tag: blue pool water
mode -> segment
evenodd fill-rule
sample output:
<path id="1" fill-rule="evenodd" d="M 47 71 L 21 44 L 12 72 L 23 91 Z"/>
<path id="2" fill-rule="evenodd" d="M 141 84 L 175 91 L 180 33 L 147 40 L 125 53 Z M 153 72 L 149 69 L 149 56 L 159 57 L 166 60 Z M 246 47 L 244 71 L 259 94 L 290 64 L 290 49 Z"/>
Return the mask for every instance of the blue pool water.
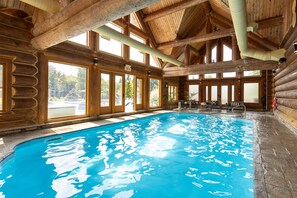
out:
<path id="1" fill-rule="evenodd" d="M 185 114 L 171 113 L 146 118 L 93 128 L 76 132 L 29 141 L 16 147 L 14 154 L 4 160 L 0 165 L 0 198 L 55 197 L 59 198 L 74 197 L 177 197 L 193 197 L 197 198 L 220 197 L 237 197 L 244 198 L 253 197 L 253 157 L 252 148 L 253 126 L 252 122 L 246 120 L 199 114 Z"/>

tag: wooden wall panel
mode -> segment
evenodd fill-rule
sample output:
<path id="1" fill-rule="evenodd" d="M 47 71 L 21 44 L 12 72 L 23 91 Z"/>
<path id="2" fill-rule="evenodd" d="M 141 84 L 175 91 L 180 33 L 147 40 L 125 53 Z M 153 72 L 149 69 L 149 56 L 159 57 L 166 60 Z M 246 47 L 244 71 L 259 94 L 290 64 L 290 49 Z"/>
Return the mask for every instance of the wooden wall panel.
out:
<path id="1" fill-rule="evenodd" d="M 0 113 L 0 129 L 11 128 L 37 124 L 37 112 L 38 104 L 36 98 L 37 94 L 38 94 L 36 86 L 38 82 L 36 75 L 38 73 L 38 69 L 36 65 L 38 59 L 36 55 L 36 51 L 31 47 L 30 40 L 32 37 L 30 30 L 33 26 L 32 24 L 21 19 L 0 13 L 1 20 L 0 29 L 0 56 L 8 56 L 13 57 L 11 60 L 11 76 L 6 77 L 11 78 L 11 82 L 7 85 L 8 91 L 11 107 L 5 112 Z"/>
<path id="2" fill-rule="evenodd" d="M 297 28 L 295 27 L 294 29 L 292 28 L 289 36 L 288 34 L 283 43 L 287 51 L 286 55 L 287 61 L 283 66 L 282 65 L 274 78 L 274 89 L 275 95 L 277 102 L 277 107 L 274 112 L 275 116 L 296 129 L 297 129 L 297 85 L 296 87 L 297 81 L 297 54 L 294 53 L 293 47 L 293 43 L 297 36 Z"/>

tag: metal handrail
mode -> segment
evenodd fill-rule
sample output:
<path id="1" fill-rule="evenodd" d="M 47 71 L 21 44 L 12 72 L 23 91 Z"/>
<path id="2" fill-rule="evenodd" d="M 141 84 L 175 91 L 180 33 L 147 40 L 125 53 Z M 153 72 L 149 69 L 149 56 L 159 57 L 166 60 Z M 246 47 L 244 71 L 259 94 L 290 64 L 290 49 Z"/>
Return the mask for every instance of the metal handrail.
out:
<path id="1" fill-rule="evenodd" d="M 238 104 L 238 105 L 234 107 L 233 106 L 231 110 L 232 112 L 233 113 L 234 113 L 234 109 L 241 107 L 243 107 L 243 112 L 244 110 L 243 114 L 244 112 L 244 117 L 246 117 L 246 106 L 243 104 Z"/>

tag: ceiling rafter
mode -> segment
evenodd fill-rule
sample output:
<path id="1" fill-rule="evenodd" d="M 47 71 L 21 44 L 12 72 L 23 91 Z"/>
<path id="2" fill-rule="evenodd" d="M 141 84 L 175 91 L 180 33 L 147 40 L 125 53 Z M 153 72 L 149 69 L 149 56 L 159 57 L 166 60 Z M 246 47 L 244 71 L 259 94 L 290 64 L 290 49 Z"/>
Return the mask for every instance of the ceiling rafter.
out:
<path id="1" fill-rule="evenodd" d="M 172 5 L 156 11 L 151 13 L 147 15 L 143 18 L 144 22 L 148 22 L 155 19 L 171 14 L 178 11 L 183 10 L 190 7 L 197 5 L 201 3 L 207 2 L 209 0 L 189 0 L 185 1 L 182 1 Z"/>
<path id="2" fill-rule="evenodd" d="M 230 28 L 222 30 L 221 30 L 207 34 L 184 39 L 180 40 L 172 41 L 159 44 L 158 49 L 164 49 L 172 47 L 183 46 L 181 45 L 191 44 L 208 41 L 208 40 L 212 40 L 225 37 L 230 36 L 235 34 L 234 28 Z M 252 33 L 248 33 L 249 38 L 250 38 L 266 47 L 266 48 L 271 49 L 276 49 L 278 46 L 274 43 L 266 39 L 261 38 L 258 36 Z M 264 29 L 268 27 L 270 27 L 276 24 L 276 25 L 280 25 L 280 24 L 278 16 L 275 20 L 270 19 L 266 20 L 260 20 L 258 30 Z M 227 24 L 226 22 L 224 27 L 227 27 L 228 23 Z"/>
<path id="3" fill-rule="evenodd" d="M 166 77 L 187 76 L 185 75 L 196 74 L 216 73 L 229 72 L 235 71 L 254 70 L 260 69 L 263 70 L 268 70 L 275 69 L 278 67 L 278 63 L 277 63 L 273 61 L 265 61 L 253 59 L 244 59 L 246 60 L 239 59 L 241 60 L 212 63 L 205 64 L 191 65 L 188 67 L 168 67 L 163 69 L 163 76 Z"/>
<path id="4" fill-rule="evenodd" d="M 115 20 L 119 18 L 141 9 L 153 3 L 157 2 L 157 0 L 120 0 L 122 1 L 114 0 L 107 1 L 98 1 L 90 6 L 73 15 L 73 13 L 67 5 L 63 10 L 50 17 L 49 22 L 47 25 L 47 31 L 42 34 L 37 36 L 31 40 L 31 44 L 38 50 L 43 50 L 62 42 L 66 40 L 71 37 L 76 36 L 85 32 L 101 26 L 107 23 Z M 59 25 L 55 26 L 55 22 L 53 17 L 63 11 L 65 14 L 62 21 Z M 45 23 L 39 23 L 34 25 L 37 27 L 45 26 Z M 82 0 L 77 0 L 73 3 L 78 2 L 82 4 L 81 7 L 85 2 Z M 97 11 L 100 10 L 100 12 Z M 80 22 L 83 21 L 83 23 Z"/>
<path id="5" fill-rule="evenodd" d="M 149 38 L 151 46 L 153 49 L 157 49 L 157 43 L 152 31 L 149 26 L 148 23 L 144 22 L 143 18 L 144 16 L 144 12 L 143 14 L 142 10 L 138 10 L 140 11 L 135 12 L 136 17 L 139 22 L 141 27 L 146 33 Z M 158 63 L 161 68 L 163 64 L 163 61 L 161 59 L 157 58 Z"/>

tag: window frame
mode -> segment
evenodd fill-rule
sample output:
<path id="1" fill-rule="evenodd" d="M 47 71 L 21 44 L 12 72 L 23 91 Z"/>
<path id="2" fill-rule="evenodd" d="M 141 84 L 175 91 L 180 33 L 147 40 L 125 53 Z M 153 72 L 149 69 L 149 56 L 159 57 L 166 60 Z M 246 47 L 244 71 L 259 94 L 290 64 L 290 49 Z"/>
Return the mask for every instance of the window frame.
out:
<path id="1" fill-rule="evenodd" d="M 149 88 L 149 95 L 148 93 L 149 98 L 148 105 L 150 109 L 159 108 L 162 106 L 162 79 L 157 77 L 149 77 L 149 86 L 148 84 Z M 159 82 L 159 106 L 151 106 L 150 100 L 151 98 L 150 83 L 150 81 L 151 79 L 156 80 L 160 81 Z"/>
<path id="2" fill-rule="evenodd" d="M 84 33 L 86 33 L 86 45 L 75 42 L 70 40 L 71 38 L 66 41 L 69 42 L 73 44 L 85 47 L 90 48 L 91 44 L 90 46 L 90 32 L 88 31 Z M 80 34 L 76 36 L 82 35 Z"/>
<path id="3" fill-rule="evenodd" d="M 117 42 L 121 44 L 121 55 L 119 55 L 105 51 L 101 49 L 100 48 L 100 42 L 101 44 L 100 40 L 101 36 L 102 35 L 98 34 L 97 47 L 98 49 L 97 50 L 103 53 L 105 53 L 112 56 L 119 57 L 123 57 L 124 44 L 122 42 L 115 40 Z M 121 32 L 119 32 L 123 34 L 124 32 L 124 28 L 121 26 L 115 23 L 111 22 L 109 23 L 121 29 Z M 108 27 L 118 32 L 118 31 L 112 28 L 107 25 L 106 26 Z M 103 36 L 102 39 L 105 39 Z"/>
<path id="4" fill-rule="evenodd" d="M 200 79 L 200 75 L 198 74 L 191 74 L 187 76 L 187 79 L 190 81 L 199 80 Z M 190 79 L 190 76 L 195 76 L 198 75 L 198 78 L 196 79 Z"/>
<path id="5" fill-rule="evenodd" d="M 178 101 L 178 85 L 174 84 L 168 84 L 168 102 L 173 102 L 173 103 Z M 174 96 L 172 101 L 170 100 L 171 96 Z M 174 94 L 174 89 L 175 91 L 175 96 Z"/>
<path id="6" fill-rule="evenodd" d="M 242 100 L 245 104 L 258 105 L 261 103 L 261 82 L 259 81 L 244 81 L 242 84 Z M 245 84 L 257 84 L 258 86 L 258 102 L 245 102 Z"/>
<path id="7" fill-rule="evenodd" d="M 242 77 L 245 78 L 257 78 L 262 77 L 262 73 L 261 70 L 245 70 L 248 71 L 258 71 L 261 73 L 258 75 L 254 75 L 248 76 L 244 75 L 244 73 L 245 71 L 242 72 Z"/>
<path id="8" fill-rule="evenodd" d="M 135 41 L 146 45 L 146 39 L 142 37 L 137 34 L 134 33 L 130 31 L 129 34 L 129 38 L 134 40 Z M 139 63 L 145 64 L 146 60 L 146 53 L 144 53 L 139 50 L 135 48 L 134 49 L 138 50 L 140 54 L 141 53 L 143 56 L 143 60 L 141 62 L 133 59 L 131 59 L 131 49 L 134 47 L 129 47 L 129 60 L 134 62 Z M 143 42 L 141 42 L 131 37 L 132 34 L 135 37 L 140 38 L 138 39 L 143 40 Z M 152 67 L 154 67 L 153 65 Z"/>
<path id="9" fill-rule="evenodd" d="M 206 74 L 203 75 L 203 78 L 208 80 L 209 79 L 217 79 L 218 78 L 218 74 L 216 73 L 208 73 L 207 74 Z M 214 77 L 210 77 L 206 78 L 206 76 L 204 76 L 208 74 L 213 74 L 217 75 Z"/>
<path id="10" fill-rule="evenodd" d="M 234 72 L 223 72 L 221 76 L 222 76 L 223 80 L 224 79 L 236 78 L 237 77 L 237 73 L 235 70 Z M 224 77 L 224 74 L 226 73 L 235 73 L 235 76 L 229 77 Z"/>
<path id="11" fill-rule="evenodd" d="M 12 62 L 14 58 L 15 57 L 1 56 L 0 54 L 0 63 L 3 67 L 2 86 L 2 110 L 0 110 L 0 113 L 3 113 L 10 112 L 12 107 L 11 101 L 12 93 L 12 88 L 11 84 L 12 80 L 12 74 L 11 76 L 12 70 Z"/>
<path id="12" fill-rule="evenodd" d="M 46 103 L 45 112 L 44 110 L 45 114 L 46 122 L 52 122 L 59 121 L 70 120 L 74 119 L 87 117 L 89 113 L 89 79 L 88 81 L 90 74 L 89 75 L 90 70 L 89 67 L 84 65 L 80 65 L 80 64 L 68 61 L 55 59 L 56 58 L 48 58 L 47 61 L 47 65 L 46 78 L 47 76 L 46 85 L 46 98 L 45 105 Z M 49 66 L 49 62 L 52 62 L 61 64 L 65 64 L 71 66 L 79 67 L 87 69 L 86 70 L 86 90 L 85 103 L 86 105 L 85 110 L 85 114 L 79 115 L 74 115 L 62 117 L 53 118 L 49 118 L 48 115 L 48 99 L 49 101 L 48 95 L 49 97 L 48 88 Z"/>

